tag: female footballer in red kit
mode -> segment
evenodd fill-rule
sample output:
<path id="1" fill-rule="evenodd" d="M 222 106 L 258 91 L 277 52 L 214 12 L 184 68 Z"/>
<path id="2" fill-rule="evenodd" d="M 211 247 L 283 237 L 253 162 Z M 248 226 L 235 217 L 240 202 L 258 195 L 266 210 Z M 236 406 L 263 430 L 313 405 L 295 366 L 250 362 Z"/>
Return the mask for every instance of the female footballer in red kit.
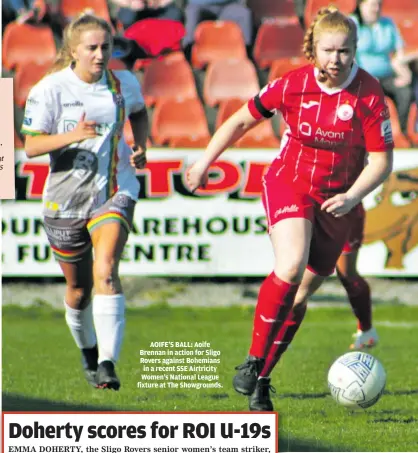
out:
<path id="1" fill-rule="evenodd" d="M 232 384 L 237 392 L 249 396 L 250 410 L 273 410 L 269 394 L 270 374 L 284 350 L 278 346 L 290 344 L 303 319 L 308 299 L 334 270 L 350 232 L 357 206 L 363 198 L 382 183 L 392 171 L 393 143 L 390 120 L 382 89 L 378 81 L 355 64 L 357 34 L 354 22 L 335 8 L 329 7 L 320 10 L 305 35 L 304 52 L 311 64 L 295 70 L 273 81 L 225 122 L 214 135 L 204 154 L 188 171 L 188 185 L 193 190 L 205 184 L 210 165 L 251 128 L 280 110 L 290 130 L 282 142 L 282 149 L 278 157 L 273 161 L 263 179 L 263 202 L 268 220 L 269 232 L 275 258 L 273 271 L 261 284 L 255 312 L 251 344 L 248 357 L 238 368 Z"/>

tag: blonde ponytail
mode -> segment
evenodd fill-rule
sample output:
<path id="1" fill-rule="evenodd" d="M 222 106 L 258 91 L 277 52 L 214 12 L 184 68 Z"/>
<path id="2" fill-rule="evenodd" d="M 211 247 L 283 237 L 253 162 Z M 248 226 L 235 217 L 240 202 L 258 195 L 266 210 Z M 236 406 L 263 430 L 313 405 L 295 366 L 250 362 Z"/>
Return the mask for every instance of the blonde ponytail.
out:
<path id="1" fill-rule="evenodd" d="M 89 12 L 83 12 L 77 17 L 65 28 L 64 33 L 63 45 L 58 52 L 55 60 L 51 68 L 47 73 L 50 74 L 61 70 L 67 67 L 73 62 L 72 49 L 79 43 L 80 39 L 81 33 L 87 30 L 98 28 L 103 30 L 112 36 L 112 30 L 110 25 L 104 20 Z"/>

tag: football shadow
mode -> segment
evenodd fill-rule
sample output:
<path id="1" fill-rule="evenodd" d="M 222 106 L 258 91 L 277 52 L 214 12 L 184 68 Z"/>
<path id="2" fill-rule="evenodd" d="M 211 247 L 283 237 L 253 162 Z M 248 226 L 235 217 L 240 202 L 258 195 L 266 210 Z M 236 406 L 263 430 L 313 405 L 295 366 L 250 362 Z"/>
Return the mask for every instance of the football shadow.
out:
<path id="1" fill-rule="evenodd" d="M 286 398 L 302 400 L 309 399 L 317 399 L 324 398 L 329 396 L 331 395 L 327 392 L 324 392 L 320 393 L 283 393 L 277 396 L 278 399 L 286 399 Z"/>
<path id="2" fill-rule="evenodd" d="M 281 399 L 286 399 L 286 398 L 303 400 L 308 399 L 317 399 L 324 398 L 330 396 L 330 392 L 324 392 L 320 393 L 283 393 L 275 397 Z M 383 392 L 383 396 L 387 395 L 388 396 L 405 396 L 414 395 L 418 394 L 418 389 L 412 389 L 408 390 L 396 390 L 394 391 L 386 390 Z"/>
<path id="3" fill-rule="evenodd" d="M 373 424 L 380 423 L 386 423 L 405 424 L 416 423 L 418 422 L 418 418 L 411 416 L 407 417 L 397 417 L 399 418 L 393 417 L 377 418 L 373 420 L 371 420 L 367 423 L 375 423 Z"/>
<path id="4" fill-rule="evenodd" d="M 399 396 L 405 396 L 418 394 L 418 389 L 414 389 L 410 390 L 402 390 L 390 391 L 386 390 L 384 391 L 384 395 Z"/>

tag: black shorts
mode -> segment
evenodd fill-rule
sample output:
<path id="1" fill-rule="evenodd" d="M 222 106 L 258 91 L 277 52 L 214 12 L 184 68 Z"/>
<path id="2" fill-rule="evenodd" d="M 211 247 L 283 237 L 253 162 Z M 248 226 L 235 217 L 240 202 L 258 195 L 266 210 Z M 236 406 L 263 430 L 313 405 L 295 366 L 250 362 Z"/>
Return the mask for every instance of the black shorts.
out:
<path id="1" fill-rule="evenodd" d="M 57 260 L 72 263 L 80 261 L 90 252 L 92 247 L 91 234 L 96 228 L 107 223 L 119 222 L 126 230 L 129 233 L 132 227 L 133 215 L 136 202 L 127 196 L 117 193 L 101 207 L 94 211 L 90 219 L 73 219 L 44 217 L 44 227 L 52 250 L 54 255 Z"/>

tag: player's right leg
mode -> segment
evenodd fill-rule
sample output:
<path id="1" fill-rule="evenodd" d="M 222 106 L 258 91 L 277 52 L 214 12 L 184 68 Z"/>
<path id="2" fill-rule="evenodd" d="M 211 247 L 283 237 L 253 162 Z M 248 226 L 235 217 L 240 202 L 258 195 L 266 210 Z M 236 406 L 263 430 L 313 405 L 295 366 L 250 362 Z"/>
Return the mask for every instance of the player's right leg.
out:
<path id="1" fill-rule="evenodd" d="M 271 243 L 273 248 L 275 259 L 273 271 L 263 282 L 260 288 L 254 317 L 252 339 L 248 357 L 244 363 L 236 367 L 237 372 L 233 380 L 233 385 L 236 391 L 245 395 L 251 395 L 255 390 L 257 381 L 264 366 L 268 352 L 277 334 L 283 325 L 293 305 L 296 293 L 308 262 L 315 203 L 310 196 L 302 192 L 298 192 L 295 184 L 280 176 L 281 172 L 274 163 L 263 178 L 263 189 L 262 200 L 266 213 Z"/>
<path id="2" fill-rule="evenodd" d="M 309 247 L 312 231 L 312 223 L 305 218 L 297 217 L 280 219 L 271 229 L 270 236 L 275 256 L 275 263 L 273 272 L 265 279 L 261 286 L 255 312 L 251 345 L 249 355 L 244 363 L 237 367 L 237 373 L 233 380 L 233 384 L 236 391 L 245 395 L 249 395 L 253 393 L 256 387 L 259 376 L 265 364 L 265 360 L 275 338 L 282 327 L 293 305 L 297 290 L 307 264 L 309 253 Z"/>
<path id="3" fill-rule="evenodd" d="M 326 277 L 318 275 L 307 269 L 306 269 L 301 283 L 296 294 L 295 301 L 292 309 L 283 325 L 279 331 L 269 351 L 254 392 L 249 399 L 249 409 L 252 411 L 273 411 L 273 405 L 270 396 L 270 391 L 276 392 L 270 384 L 270 375 L 283 354 L 288 348 L 296 334 L 305 316 L 308 300 L 322 284 Z"/>
<path id="4" fill-rule="evenodd" d="M 99 358 L 98 372 L 96 378 L 99 385 L 103 388 L 119 390 L 120 386 L 120 380 L 116 373 L 115 366 L 119 358 L 123 340 L 125 325 L 125 308 L 126 302 L 119 275 L 119 263 L 132 226 L 135 202 L 125 195 L 117 193 L 95 212 L 87 226 L 90 234 L 94 250 L 93 279 L 94 279 L 95 295 L 93 301 L 93 316 L 98 340 Z"/>
<path id="5" fill-rule="evenodd" d="M 85 377 L 90 385 L 96 387 L 95 377 L 97 366 L 98 351 L 92 313 L 91 294 L 93 282 L 92 271 L 92 256 L 90 239 L 83 220 L 44 218 L 44 227 L 54 255 L 63 272 L 66 282 L 66 291 L 64 301 L 66 322 L 77 346 L 80 350 Z"/>

